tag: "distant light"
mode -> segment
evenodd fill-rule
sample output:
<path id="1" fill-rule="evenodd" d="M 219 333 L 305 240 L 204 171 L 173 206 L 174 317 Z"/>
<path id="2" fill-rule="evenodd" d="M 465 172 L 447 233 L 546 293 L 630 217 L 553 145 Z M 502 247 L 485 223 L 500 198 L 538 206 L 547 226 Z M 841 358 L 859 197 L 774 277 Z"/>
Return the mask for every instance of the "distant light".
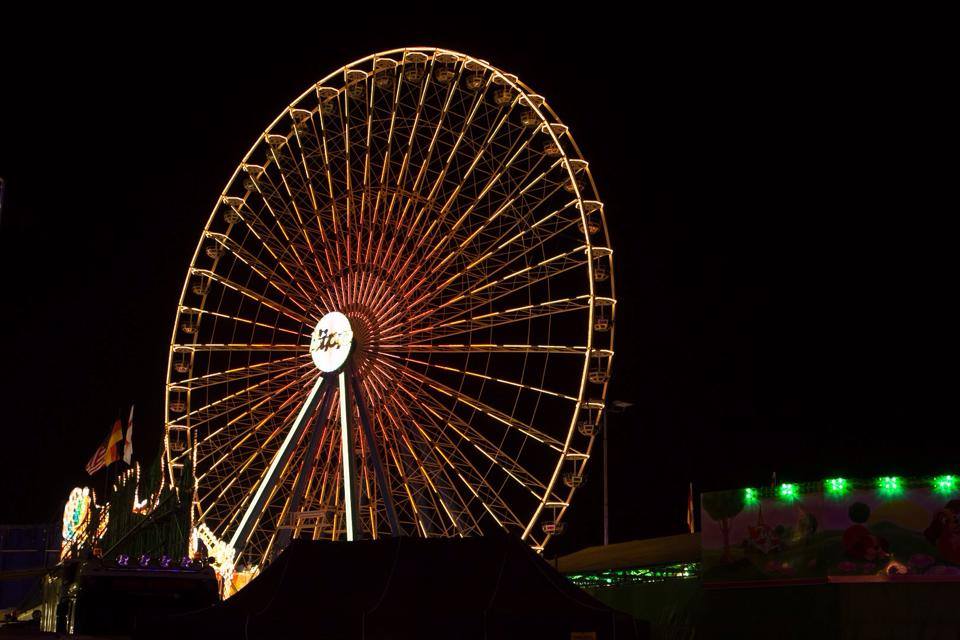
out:
<path id="1" fill-rule="evenodd" d="M 744 503 L 747 505 L 754 505 L 758 503 L 758 499 L 757 490 L 753 488 L 744 488 Z"/>
<path id="2" fill-rule="evenodd" d="M 848 484 L 847 480 L 841 477 L 836 478 L 831 478 L 824 481 L 825 489 L 828 495 L 835 496 L 842 496 L 848 492 Z"/>
<path id="3" fill-rule="evenodd" d="M 778 486 L 778 494 L 781 499 L 787 501 L 791 501 L 796 500 L 799 496 L 799 489 L 796 484 L 789 483 L 785 483 Z"/>
<path id="4" fill-rule="evenodd" d="M 877 479 L 877 489 L 881 494 L 890 496 L 900 494 L 903 490 L 901 477 L 893 476 L 886 476 Z"/>
<path id="5" fill-rule="evenodd" d="M 950 475 L 944 475 L 933 478 L 933 487 L 935 492 L 937 493 L 946 495 L 955 493 L 957 489 L 957 480 L 956 476 Z"/>

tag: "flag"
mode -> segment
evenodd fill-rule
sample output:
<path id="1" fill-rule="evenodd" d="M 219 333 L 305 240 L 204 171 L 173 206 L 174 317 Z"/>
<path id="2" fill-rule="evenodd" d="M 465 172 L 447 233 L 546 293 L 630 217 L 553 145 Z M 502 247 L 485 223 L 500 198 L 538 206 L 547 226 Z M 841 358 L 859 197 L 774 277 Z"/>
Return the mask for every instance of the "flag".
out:
<path id="1" fill-rule="evenodd" d="M 124 440 L 123 461 L 130 466 L 132 458 L 132 439 L 133 417 L 134 407 L 132 404 L 131 407 L 127 425 L 126 436 Z"/>
<path id="2" fill-rule="evenodd" d="M 106 452 L 104 463 L 106 467 L 121 458 L 123 452 L 118 448 L 124 439 L 121 419 L 118 417 L 105 444 Z"/>
<path id="3" fill-rule="evenodd" d="M 687 508 L 687 514 L 686 518 L 689 531 L 691 533 L 695 533 L 694 514 L 692 481 L 689 485 Z"/>
<path id="4" fill-rule="evenodd" d="M 101 444 L 87 463 L 85 468 L 89 475 L 93 475 L 105 466 L 104 460 L 106 453 L 105 445 Z"/>

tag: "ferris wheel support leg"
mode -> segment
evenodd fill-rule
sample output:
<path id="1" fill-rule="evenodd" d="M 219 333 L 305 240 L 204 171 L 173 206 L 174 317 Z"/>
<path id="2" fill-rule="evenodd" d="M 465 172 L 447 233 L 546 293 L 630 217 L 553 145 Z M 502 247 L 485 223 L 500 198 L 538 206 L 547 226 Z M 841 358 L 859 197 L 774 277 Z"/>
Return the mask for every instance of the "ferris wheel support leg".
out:
<path id="1" fill-rule="evenodd" d="M 258 520 L 264 508 L 272 487 L 289 461 L 320 399 L 320 394 L 325 382 L 324 376 L 320 376 L 309 394 L 286 437 L 274 457 L 252 500 L 242 518 L 238 527 L 230 541 L 230 545 L 239 553 L 240 549 L 246 542 L 254 526 Z"/>
<path id="2" fill-rule="evenodd" d="M 281 529 L 278 535 L 273 554 L 277 554 L 283 550 L 297 531 L 296 515 L 300 510 L 304 498 L 305 489 L 315 461 L 324 429 L 324 422 L 317 422 L 310 438 L 303 462 L 291 495 L 291 502 L 287 512 L 290 519 L 290 525 Z M 323 421 L 328 413 L 330 402 L 334 394 L 330 385 L 322 393 L 323 397 L 317 413 Z"/>
<path id="3" fill-rule="evenodd" d="M 348 541 L 354 541 L 360 532 L 358 516 L 357 481 L 355 462 L 355 446 L 352 425 L 352 411 L 345 371 L 340 371 L 339 376 L 339 393 L 341 428 L 341 444 L 344 499 L 346 533 Z"/>
<path id="4" fill-rule="evenodd" d="M 358 408 L 362 428 L 374 469 L 376 479 L 384 504 L 391 527 L 391 533 L 394 538 L 400 535 L 400 529 L 393 502 L 391 489 L 387 483 L 381 460 L 375 444 L 374 436 L 366 406 L 364 402 L 360 387 L 356 379 L 351 376 L 351 380 L 354 398 Z"/>

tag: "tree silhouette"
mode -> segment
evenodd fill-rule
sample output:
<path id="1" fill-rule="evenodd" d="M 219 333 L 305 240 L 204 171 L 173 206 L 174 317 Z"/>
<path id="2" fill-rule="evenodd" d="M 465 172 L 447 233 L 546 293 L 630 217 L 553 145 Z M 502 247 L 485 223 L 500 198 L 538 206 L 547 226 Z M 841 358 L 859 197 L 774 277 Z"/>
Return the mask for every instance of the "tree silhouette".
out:
<path id="1" fill-rule="evenodd" d="M 719 524 L 723 539 L 724 546 L 722 560 L 725 564 L 730 561 L 730 545 L 729 540 L 730 520 L 741 512 L 744 507 L 743 494 L 739 491 L 725 491 L 702 494 L 702 505 L 711 518 Z"/>

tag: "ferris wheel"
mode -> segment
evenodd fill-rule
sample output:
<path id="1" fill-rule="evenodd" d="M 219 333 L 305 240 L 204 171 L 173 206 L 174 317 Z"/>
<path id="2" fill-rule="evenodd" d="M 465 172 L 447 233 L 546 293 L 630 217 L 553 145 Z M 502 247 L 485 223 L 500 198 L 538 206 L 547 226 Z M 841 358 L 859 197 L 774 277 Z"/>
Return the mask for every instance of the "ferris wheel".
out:
<path id="1" fill-rule="evenodd" d="M 266 128 L 234 172 L 205 226 L 187 273 L 171 339 L 166 389 L 165 448 L 171 482 L 193 474 L 192 526 L 229 551 L 234 563 L 265 564 L 293 537 L 334 540 L 391 536 L 470 536 L 497 527 L 517 533 L 538 551 L 563 528 L 562 518 L 584 474 L 603 406 L 611 368 L 614 306 L 612 259 L 602 208 L 588 164 L 550 105 L 513 76 L 471 56 L 436 48 L 408 48 L 370 55 L 332 73 L 303 93 Z"/>

